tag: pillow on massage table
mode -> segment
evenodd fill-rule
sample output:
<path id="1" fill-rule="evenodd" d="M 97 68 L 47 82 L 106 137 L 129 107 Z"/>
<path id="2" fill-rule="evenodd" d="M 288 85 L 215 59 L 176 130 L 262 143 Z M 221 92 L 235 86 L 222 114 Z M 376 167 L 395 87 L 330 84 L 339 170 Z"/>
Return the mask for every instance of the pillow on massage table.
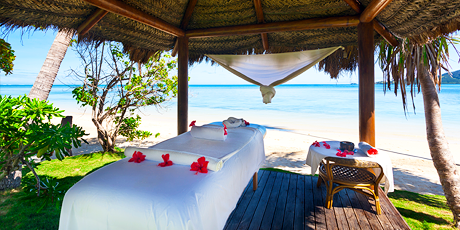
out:
<path id="1" fill-rule="evenodd" d="M 226 133 L 223 127 L 214 125 L 206 125 L 204 126 L 193 126 L 190 132 L 191 136 L 195 138 L 214 140 L 225 141 L 227 137 Z"/>

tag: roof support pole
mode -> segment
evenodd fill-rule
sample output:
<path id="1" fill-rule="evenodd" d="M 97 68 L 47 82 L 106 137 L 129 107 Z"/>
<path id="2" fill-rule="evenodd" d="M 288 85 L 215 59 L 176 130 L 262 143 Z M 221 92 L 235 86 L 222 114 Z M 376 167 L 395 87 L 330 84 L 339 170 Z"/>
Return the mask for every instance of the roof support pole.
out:
<path id="1" fill-rule="evenodd" d="M 358 23 L 358 59 L 359 81 L 359 139 L 368 143 L 373 146 L 375 146 L 375 94 L 374 60 L 374 35 L 373 22 L 367 23 Z"/>
<path id="2" fill-rule="evenodd" d="M 178 37 L 178 96 L 177 94 L 178 102 L 178 114 L 177 121 L 178 135 L 183 134 L 181 133 L 187 132 L 188 128 L 188 62 L 189 58 L 188 37 Z"/>

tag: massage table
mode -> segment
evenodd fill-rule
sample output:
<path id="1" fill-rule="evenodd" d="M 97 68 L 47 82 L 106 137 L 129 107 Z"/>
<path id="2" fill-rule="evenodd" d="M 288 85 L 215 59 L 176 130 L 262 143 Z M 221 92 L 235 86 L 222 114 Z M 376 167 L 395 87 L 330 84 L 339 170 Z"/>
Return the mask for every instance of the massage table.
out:
<path id="1" fill-rule="evenodd" d="M 247 127 L 229 128 L 226 141 L 218 141 L 192 138 L 190 131 L 150 147 L 150 150 L 171 151 L 182 151 L 205 156 L 217 152 L 223 157 L 224 163 L 219 171 L 213 171 L 209 170 L 207 174 L 190 171 L 190 165 L 175 164 L 167 167 L 158 167 L 159 161 L 149 160 L 149 156 L 141 163 L 128 162 L 130 156 L 99 169 L 85 177 L 68 190 L 63 201 L 60 218 L 59 229 L 95 229 L 99 230 L 110 229 L 163 229 L 212 230 L 223 229 L 228 217 L 236 206 L 238 200 L 253 175 L 257 178 L 257 172 L 265 159 L 263 137 L 265 133 L 265 127 L 251 124 Z"/>

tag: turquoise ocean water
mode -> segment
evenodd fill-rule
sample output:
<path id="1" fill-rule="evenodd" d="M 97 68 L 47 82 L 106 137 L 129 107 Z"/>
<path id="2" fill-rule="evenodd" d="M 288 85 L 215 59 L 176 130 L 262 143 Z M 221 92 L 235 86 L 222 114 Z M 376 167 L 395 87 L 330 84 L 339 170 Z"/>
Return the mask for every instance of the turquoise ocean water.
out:
<path id="1" fill-rule="evenodd" d="M 358 109 L 358 86 L 345 84 L 331 85 L 282 85 L 275 88 L 277 92 L 271 104 L 263 104 L 261 95 L 258 86 L 248 85 L 192 85 L 189 89 L 189 106 L 191 111 L 208 111 L 230 110 L 238 114 L 238 111 L 263 116 L 282 117 L 286 119 L 299 120 L 306 119 L 311 120 L 316 118 L 327 119 L 338 122 L 352 121 L 357 125 Z M 382 85 L 375 85 L 375 102 L 376 124 L 408 124 L 403 128 L 424 125 L 423 99 L 421 92 L 414 97 L 415 111 L 412 106 L 410 95 L 408 95 L 408 111 L 404 113 L 401 96 L 395 96 L 393 92 L 388 91 L 384 94 Z M 443 85 L 439 94 L 442 112 L 443 124 L 447 135 L 460 137 L 460 85 Z M 78 107 L 71 94 L 72 86 L 54 85 L 48 100 L 58 107 L 73 112 Z M 0 95 L 11 95 L 15 96 L 29 93 L 31 86 L 27 85 L 14 86 L 10 85 L 0 85 Z M 170 107 L 176 107 L 173 99 L 169 104 Z M 147 108 L 147 111 L 155 112 L 156 108 Z M 395 125 L 395 130 L 399 127 Z"/>

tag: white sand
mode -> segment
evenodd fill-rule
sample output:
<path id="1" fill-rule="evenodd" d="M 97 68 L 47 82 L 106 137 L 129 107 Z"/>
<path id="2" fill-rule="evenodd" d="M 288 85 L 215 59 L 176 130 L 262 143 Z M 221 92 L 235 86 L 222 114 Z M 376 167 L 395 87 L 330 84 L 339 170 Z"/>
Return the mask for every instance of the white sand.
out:
<path id="1" fill-rule="evenodd" d="M 358 142 L 358 128 L 357 121 L 345 124 L 341 121 L 328 121 L 324 118 L 302 120 L 265 116 L 248 112 L 234 112 L 219 110 L 197 110 L 191 109 L 189 116 L 191 120 L 197 120 L 198 125 L 226 119 L 228 116 L 243 117 L 251 122 L 267 126 L 267 133 L 265 139 L 266 164 L 262 167 L 272 167 L 304 174 L 310 174 L 310 167 L 305 165 L 305 161 L 310 144 L 316 140 L 320 141 L 335 140 Z M 408 132 L 407 127 L 398 127 L 398 130 L 394 131 L 377 121 L 377 131 L 382 130 L 376 134 L 378 151 L 387 151 L 391 158 L 394 170 L 395 188 L 425 194 L 434 194 L 443 195 L 438 176 L 431 159 L 426 138 L 424 124 Z M 141 146 L 149 146 L 177 135 L 176 114 L 173 108 L 168 111 L 162 111 L 162 113 L 152 113 L 144 115 L 141 129 L 162 134 L 157 138 L 152 137 L 143 142 Z M 83 127 L 90 134 L 86 139 L 90 142 L 90 146 L 85 144 L 81 148 L 73 150 L 74 154 L 82 154 L 102 150 L 96 139 L 96 130 L 91 121 L 89 111 L 76 110 L 65 115 L 72 115 L 74 123 Z M 448 137 L 451 150 L 460 149 L 460 137 Z M 121 137 L 117 140 L 117 146 L 122 147 L 139 144 L 125 142 L 125 138 Z M 454 160 L 460 163 L 460 156 L 456 155 Z"/>

